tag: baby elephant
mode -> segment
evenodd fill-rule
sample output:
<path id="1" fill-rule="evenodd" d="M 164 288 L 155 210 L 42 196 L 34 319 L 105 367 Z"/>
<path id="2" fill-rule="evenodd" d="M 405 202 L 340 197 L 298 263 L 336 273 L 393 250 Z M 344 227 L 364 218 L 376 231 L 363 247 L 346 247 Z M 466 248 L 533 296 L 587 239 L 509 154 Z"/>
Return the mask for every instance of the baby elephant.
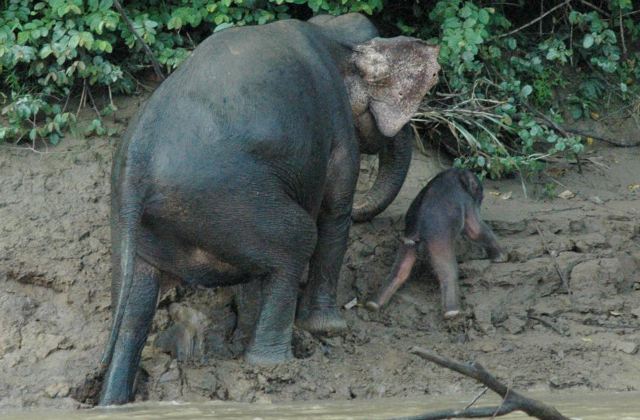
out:
<path id="1" fill-rule="evenodd" d="M 500 248 L 492 231 L 480 218 L 479 210 L 483 197 L 483 188 L 479 179 L 470 170 L 449 169 L 440 173 L 423 188 L 410 206 L 405 218 L 405 228 L 404 237 L 386 287 L 381 291 L 376 299 L 367 303 L 367 308 L 374 311 L 379 310 L 408 278 L 419 253 L 421 259 L 428 257 L 434 272 L 440 283 L 445 320 L 456 317 L 460 312 L 457 262 L 455 252 L 455 241 L 462 232 L 470 239 L 481 244 L 494 262 L 506 262 L 507 257 Z"/>

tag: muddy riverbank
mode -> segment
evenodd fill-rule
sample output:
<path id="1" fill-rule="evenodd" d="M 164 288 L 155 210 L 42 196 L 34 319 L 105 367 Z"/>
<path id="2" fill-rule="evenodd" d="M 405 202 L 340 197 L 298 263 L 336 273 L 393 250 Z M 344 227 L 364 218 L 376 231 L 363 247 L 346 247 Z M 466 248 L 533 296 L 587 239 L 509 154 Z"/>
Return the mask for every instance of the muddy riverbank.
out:
<path id="1" fill-rule="evenodd" d="M 351 328 L 340 337 L 314 337 L 302 331 L 294 332 L 295 362 L 269 369 L 249 366 L 237 357 L 238 349 L 228 342 L 236 320 L 232 289 L 169 289 L 164 293 L 142 361 L 136 400 L 152 400 L 270 402 L 329 399 L 338 400 L 435 395 L 478 390 L 477 384 L 407 353 L 416 344 L 460 360 L 476 359 L 505 381 L 522 390 L 589 390 L 628 391 L 640 389 L 640 218 L 640 153 L 639 149 L 592 148 L 583 162 L 583 173 L 557 165 L 550 168 L 546 181 L 556 184 L 556 194 L 568 189 L 575 195 L 568 199 L 542 197 L 543 185 L 528 181 L 528 199 L 518 179 L 486 183 L 483 213 L 511 257 L 507 263 L 491 264 L 479 249 L 462 243 L 459 254 L 462 291 L 466 314 L 462 321 L 451 323 L 441 319 L 438 287 L 427 268 L 418 272 L 381 313 L 373 314 L 358 306 L 342 310 Z M 59 146 L 40 153 L 2 146 L 0 155 L 0 407 L 70 407 L 92 403 L 95 391 L 87 377 L 96 367 L 110 324 L 109 176 L 114 139 L 67 139 Z M 372 222 L 353 226 L 341 278 L 339 304 L 364 299 L 383 283 L 393 261 L 403 225 L 402 215 L 413 197 L 433 173 L 439 157 L 426 158 L 416 153 L 407 185 L 392 206 Z M 186 330 L 192 339 L 188 348 L 175 346 L 171 332 Z"/>

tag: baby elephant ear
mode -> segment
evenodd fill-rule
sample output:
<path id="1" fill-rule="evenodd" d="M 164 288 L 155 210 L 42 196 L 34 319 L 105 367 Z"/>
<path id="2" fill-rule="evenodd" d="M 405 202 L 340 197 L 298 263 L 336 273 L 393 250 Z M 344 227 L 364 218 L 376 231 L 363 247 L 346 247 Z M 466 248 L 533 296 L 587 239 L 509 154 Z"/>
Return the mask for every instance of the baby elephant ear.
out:
<path id="1" fill-rule="evenodd" d="M 463 186 L 466 190 L 478 204 L 482 202 L 483 198 L 483 187 L 481 182 L 475 174 L 469 170 L 464 169 L 459 172 L 459 178 Z"/>
<path id="2" fill-rule="evenodd" d="M 379 129 L 386 137 L 394 137 L 404 125 L 408 123 L 413 115 L 417 110 L 423 98 L 432 86 L 437 83 L 440 67 L 437 61 L 439 51 L 439 47 L 430 45 L 416 38 L 400 36 L 393 38 L 375 38 L 356 47 L 354 60 L 369 93 L 370 110 L 374 116 Z"/>

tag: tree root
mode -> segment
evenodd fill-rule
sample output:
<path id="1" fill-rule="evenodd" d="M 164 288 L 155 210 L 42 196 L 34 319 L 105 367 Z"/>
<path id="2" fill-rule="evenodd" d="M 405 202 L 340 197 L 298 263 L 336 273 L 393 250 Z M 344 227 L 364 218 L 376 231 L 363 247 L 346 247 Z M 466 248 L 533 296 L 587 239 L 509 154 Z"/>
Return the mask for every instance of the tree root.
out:
<path id="1" fill-rule="evenodd" d="M 543 420 L 570 420 L 554 408 L 536 400 L 528 398 L 513 390 L 499 381 L 478 363 L 463 364 L 443 357 L 422 348 L 414 347 L 409 351 L 424 359 L 472 378 L 476 380 L 495 392 L 503 398 L 501 405 L 488 407 L 471 407 L 472 403 L 463 410 L 444 410 L 408 417 L 403 417 L 402 420 L 434 420 L 456 418 L 474 418 L 487 417 L 492 418 L 510 413 L 514 411 L 522 411 L 530 416 Z"/>

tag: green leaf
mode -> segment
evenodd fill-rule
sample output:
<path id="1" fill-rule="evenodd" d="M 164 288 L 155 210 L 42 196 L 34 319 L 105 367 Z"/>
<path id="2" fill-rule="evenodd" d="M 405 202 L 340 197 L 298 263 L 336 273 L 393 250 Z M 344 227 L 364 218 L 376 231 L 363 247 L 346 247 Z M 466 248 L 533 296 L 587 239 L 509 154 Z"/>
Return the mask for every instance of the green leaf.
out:
<path id="1" fill-rule="evenodd" d="M 486 9 L 481 9 L 479 12 L 478 17 L 478 21 L 483 24 L 485 25 L 489 23 L 490 16 Z"/>
<path id="2" fill-rule="evenodd" d="M 235 24 L 227 22 L 229 23 L 222 23 L 216 26 L 213 33 L 221 31 L 225 29 L 230 28 L 234 26 L 234 25 Z"/>
<path id="3" fill-rule="evenodd" d="M 586 34 L 583 40 L 583 46 L 585 49 L 589 49 L 594 43 L 594 36 L 591 34 Z"/>
<path id="4" fill-rule="evenodd" d="M 45 44 L 40 51 L 39 55 L 41 59 L 44 59 L 48 57 L 53 52 L 51 47 L 49 44 Z"/>
<path id="5" fill-rule="evenodd" d="M 532 93 L 533 89 L 531 85 L 525 85 L 521 90 L 521 92 L 520 92 L 523 97 L 527 97 Z"/>
<path id="6" fill-rule="evenodd" d="M 471 8 L 467 5 L 466 5 L 459 11 L 458 15 L 462 18 L 466 18 L 465 19 L 471 16 L 472 12 Z"/>

